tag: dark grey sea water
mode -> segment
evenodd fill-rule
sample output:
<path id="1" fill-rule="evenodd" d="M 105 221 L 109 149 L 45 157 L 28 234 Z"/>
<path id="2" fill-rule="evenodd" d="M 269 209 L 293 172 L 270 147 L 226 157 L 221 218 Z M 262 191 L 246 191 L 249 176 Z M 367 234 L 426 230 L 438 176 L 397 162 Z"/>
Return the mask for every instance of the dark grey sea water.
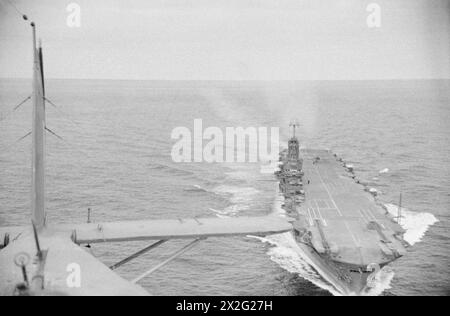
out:
<path id="1" fill-rule="evenodd" d="M 198 216 L 256 216 L 280 211 L 275 179 L 272 175 L 262 173 L 260 164 L 241 164 L 173 163 L 170 153 L 174 142 L 170 136 L 175 127 L 183 126 L 193 129 L 193 119 L 202 118 L 204 126 L 281 127 L 281 141 L 286 142 L 289 132 L 288 123 L 294 118 L 301 122 L 300 137 L 303 146 L 329 148 L 354 166 L 358 178 L 364 183 L 380 191 L 380 200 L 394 211 L 401 191 L 406 217 L 407 239 L 414 243 L 407 255 L 391 265 L 387 280 L 381 281 L 377 294 L 390 295 L 450 295 L 450 145 L 450 81 L 384 81 L 292 82 L 149 82 L 127 81 L 47 80 L 47 97 L 59 107 L 47 106 L 47 126 L 65 140 L 47 135 L 47 207 L 50 223 L 86 222 L 87 208 L 92 208 L 94 220 L 101 221 L 191 217 Z M 209 239 L 141 283 L 152 294 L 185 295 L 330 295 L 329 287 L 297 254 L 288 234 L 263 241 L 253 238 Z M 30 204 L 30 139 L 14 143 L 31 129 L 31 106 L 28 102 L 13 114 L 9 111 L 31 92 L 31 82 L 27 80 L 0 80 L 0 225 L 28 224 Z M 173 241 L 117 271 L 126 278 L 131 279 L 165 258 L 183 243 Z M 142 247 L 145 243 L 93 245 L 92 253 L 107 264 L 112 264 Z"/>

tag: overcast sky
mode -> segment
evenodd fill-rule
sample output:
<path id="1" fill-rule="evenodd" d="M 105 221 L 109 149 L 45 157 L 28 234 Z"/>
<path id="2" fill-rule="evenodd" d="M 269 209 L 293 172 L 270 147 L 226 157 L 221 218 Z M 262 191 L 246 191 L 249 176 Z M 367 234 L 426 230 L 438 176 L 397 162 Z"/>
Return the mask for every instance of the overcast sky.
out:
<path id="1" fill-rule="evenodd" d="M 301 80 L 446 78 L 450 78 L 450 0 L 188 0 L 9 0 L 37 23 L 39 35 L 43 40 L 46 76 L 51 78 L 164 79 L 187 80 L 191 79 L 244 80 L 272 79 Z M 0 0 L 0 77 L 31 77 L 31 30 L 6 0 Z M 66 23 L 68 13 L 66 7 L 73 1 L 81 6 L 81 28 L 69 28 Z M 381 6 L 381 28 L 367 27 L 367 5 L 375 2 Z"/>

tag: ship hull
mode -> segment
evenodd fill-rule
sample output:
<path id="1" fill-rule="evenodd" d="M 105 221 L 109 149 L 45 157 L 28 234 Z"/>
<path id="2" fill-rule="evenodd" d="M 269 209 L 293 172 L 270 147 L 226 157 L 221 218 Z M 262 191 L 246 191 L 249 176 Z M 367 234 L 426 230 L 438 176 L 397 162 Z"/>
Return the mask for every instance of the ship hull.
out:
<path id="1" fill-rule="evenodd" d="M 336 289 L 339 294 L 347 296 L 360 296 L 366 294 L 371 288 L 368 281 L 371 278 L 375 276 L 376 271 L 372 272 L 364 271 L 366 267 L 358 267 L 360 268 L 344 264 L 337 263 L 329 259 L 323 257 L 319 254 L 311 247 L 301 242 L 297 241 L 298 248 L 303 259 L 311 266 L 315 269 L 317 273 Z M 357 271 L 361 268 L 361 272 Z"/>

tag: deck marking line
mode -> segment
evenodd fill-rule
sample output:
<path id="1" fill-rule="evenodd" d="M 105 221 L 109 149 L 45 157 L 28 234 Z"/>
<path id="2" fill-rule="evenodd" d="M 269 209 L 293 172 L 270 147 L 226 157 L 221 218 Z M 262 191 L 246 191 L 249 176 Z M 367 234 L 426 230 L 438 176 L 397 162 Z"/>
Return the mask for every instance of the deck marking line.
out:
<path id="1" fill-rule="evenodd" d="M 313 216 L 313 220 L 317 219 L 317 216 L 314 208 L 313 207 L 311 208 Z"/>
<path id="2" fill-rule="evenodd" d="M 328 189 L 325 184 L 319 172 L 317 167 L 315 167 L 316 171 L 317 175 L 318 173 L 319 178 L 321 181 L 323 186 L 327 192 L 336 209 L 341 217 L 343 216 L 342 213 L 336 203 Z"/>
<path id="3" fill-rule="evenodd" d="M 354 235 L 350 229 L 350 228 L 345 220 L 344 223 L 347 229 L 350 234 L 350 235 L 353 240 L 353 241 L 358 248 L 360 245 L 357 241 Z"/>
<path id="4" fill-rule="evenodd" d="M 320 211 L 320 208 L 318 208 L 318 211 L 317 209 L 320 218 L 323 223 L 325 222 L 325 221 Z"/>
<path id="5" fill-rule="evenodd" d="M 311 227 L 312 225 L 312 217 L 310 212 L 310 208 L 308 207 L 307 211 L 308 213 L 308 218 L 309 216 L 308 220 Z"/>
<path id="6" fill-rule="evenodd" d="M 358 211 L 360 214 L 363 220 L 363 223 L 367 223 L 367 225 L 369 221 L 368 221 L 366 217 L 360 209 L 358 209 Z"/>

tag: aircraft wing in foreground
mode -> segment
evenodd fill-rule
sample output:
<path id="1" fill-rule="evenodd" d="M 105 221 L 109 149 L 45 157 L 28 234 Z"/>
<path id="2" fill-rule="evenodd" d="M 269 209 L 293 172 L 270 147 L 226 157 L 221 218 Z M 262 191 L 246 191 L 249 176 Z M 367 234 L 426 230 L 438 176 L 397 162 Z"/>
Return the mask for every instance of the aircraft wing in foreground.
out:
<path id="1" fill-rule="evenodd" d="M 141 221 L 81 224 L 48 226 L 38 232 L 31 227 L 0 228 L 0 239 L 5 247 L 0 253 L 0 295 L 147 295 L 148 293 L 137 284 L 141 280 L 193 247 L 198 242 L 210 237 L 245 236 L 249 235 L 262 236 L 290 231 L 292 227 L 288 221 L 279 217 L 265 215 L 265 217 L 219 218 L 206 218 L 178 220 L 149 220 Z M 131 282 L 122 279 L 112 270 L 144 254 L 170 239 L 190 239 L 194 240 L 180 250 L 174 253 L 169 259 L 138 277 Z M 156 240 L 157 242 L 111 267 L 107 267 L 79 245 L 103 242 L 123 242 Z M 4 240 L 9 240 L 6 245 Z"/>

